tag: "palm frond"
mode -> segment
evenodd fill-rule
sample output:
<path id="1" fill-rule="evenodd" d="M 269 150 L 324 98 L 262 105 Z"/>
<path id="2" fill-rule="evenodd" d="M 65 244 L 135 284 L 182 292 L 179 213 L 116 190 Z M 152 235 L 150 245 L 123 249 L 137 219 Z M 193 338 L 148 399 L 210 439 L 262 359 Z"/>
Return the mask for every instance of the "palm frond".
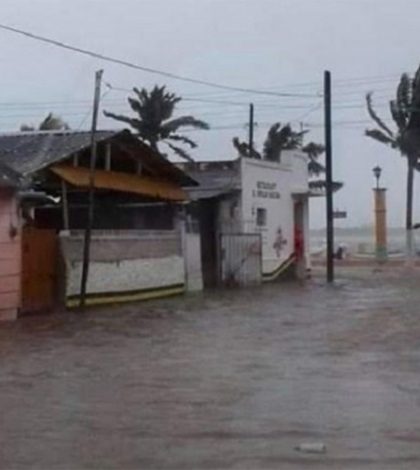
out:
<path id="1" fill-rule="evenodd" d="M 394 139 L 390 137 L 380 130 L 378 129 L 366 129 L 365 131 L 365 135 L 374 139 L 375 140 L 393 147 L 395 146 L 395 139 Z"/>
<path id="2" fill-rule="evenodd" d="M 262 159 L 261 155 L 254 147 L 250 153 L 249 145 L 248 143 L 239 141 L 240 140 L 236 137 L 232 139 L 232 142 L 240 157 L 245 157 L 258 159 Z"/>
<path id="3" fill-rule="evenodd" d="M 302 148 L 302 151 L 306 153 L 312 160 L 316 160 L 323 153 L 324 153 L 325 149 L 324 145 L 318 143 L 312 142 L 310 142 Z"/>
<path id="4" fill-rule="evenodd" d="M 165 142 L 177 155 L 186 160 L 190 162 L 192 162 L 194 161 L 192 157 L 183 149 L 179 147 L 175 146 L 168 142 Z"/>
<path id="5" fill-rule="evenodd" d="M 160 123 L 168 119 L 172 116 L 176 105 L 182 99 L 173 93 L 167 92 L 165 86 L 160 87 L 156 85 L 150 92 L 143 88 L 140 90 L 136 87 L 132 89 L 137 96 L 139 104 L 139 113 L 142 119 L 154 122 L 158 122 Z"/>
<path id="6" fill-rule="evenodd" d="M 309 188 L 313 190 L 326 190 L 326 181 L 324 180 L 313 180 L 309 182 Z M 344 186 L 344 182 L 333 181 L 332 184 L 332 188 L 333 192 L 335 192 L 339 190 Z"/>
<path id="7" fill-rule="evenodd" d="M 322 173 L 325 173 L 326 169 L 324 166 L 315 160 L 311 159 L 308 164 L 308 170 L 310 175 L 315 175 L 317 176 Z"/>
<path id="8" fill-rule="evenodd" d="M 406 73 L 401 76 L 400 81 L 397 88 L 396 96 L 396 100 L 399 108 L 406 114 L 411 107 L 412 97 L 412 82 Z"/>
<path id="9" fill-rule="evenodd" d="M 280 161 L 281 150 L 287 150 L 300 148 L 302 145 L 304 135 L 308 132 L 307 130 L 298 132 L 293 131 L 289 123 L 284 126 L 279 123 L 274 123 L 268 131 L 267 137 L 264 143 L 263 152 L 264 158 L 271 161 Z"/>
<path id="10" fill-rule="evenodd" d="M 169 121 L 165 122 L 162 126 L 162 131 L 170 133 L 171 132 L 175 132 L 182 127 L 190 127 L 198 129 L 208 130 L 210 127 L 207 123 L 201 120 L 197 119 L 192 116 L 180 116 L 182 117 L 175 118 Z"/>
<path id="11" fill-rule="evenodd" d="M 397 125 L 398 129 L 404 129 L 407 123 L 407 116 L 405 112 L 398 106 L 398 102 L 395 100 L 391 100 L 390 103 L 390 109 L 391 115 L 394 121 Z"/>
<path id="12" fill-rule="evenodd" d="M 242 157 L 248 157 L 249 155 L 249 151 L 248 144 L 247 144 L 244 142 L 239 141 L 238 137 L 234 137 L 232 140 L 233 145 L 238 152 L 239 156 Z"/>
<path id="13" fill-rule="evenodd" d="M 195 148 L 197 147 L 197 143 L 190 139 L 184 136 L 179 135 L 175 134 L 171 134 L 165 139 L 182 142 L 190 146 L 190 148 Z"/>
<path id="14" fill-rule="evenodd" d="M 122 115 L 118 115 L 111 112 L 105 111 L 104 110 L 104 115 L 109 118 L 111 118 L 115 120 L 129 124 L 132 127 L 138 132 L 140 132 L 142 128 L 142 121 L 138 119 L 134 118 L 132 118 Z"/>
<path id="15" fill-rule="evenodd" d="M 372 92 L 368 92 L 366 96 L 367 109 L 370 116 L 377 124 L 380 128 L 384 131 L 392 138 L 393 138 L 393 133 L 389 128 L 379 117 L 376 113 L 373 108 L 372 99 Z"/>
<path id="16" fill-rule="evenodd" d="M 407 127 L 410 130 L 411 134 L 419 134 L 420 130 L 420 66 L 419 66 L 411 83 L 412 84 L 411 89 L 412 94 L 411 99 L 411 105 L 409 117 Z M 415 144 L 418 145 L 418 142 Z"/>

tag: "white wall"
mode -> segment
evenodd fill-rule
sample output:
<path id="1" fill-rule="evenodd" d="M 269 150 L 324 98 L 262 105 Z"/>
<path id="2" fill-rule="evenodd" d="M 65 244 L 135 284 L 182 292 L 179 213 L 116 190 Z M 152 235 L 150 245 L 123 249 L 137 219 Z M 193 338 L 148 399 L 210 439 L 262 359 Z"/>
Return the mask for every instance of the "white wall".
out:
<path id="1" fill-rule="evenodd" d="M 247 232 L 258 232 L 262 234 L 263 248 L 263 273 L 266 274 L 274 271 L 285 261 L 290 257 L 294 250 L 294 206 L 293 193 L 305 193 L 308 189 L 307 165 L 305 157 L 298 152 L 283 152 L 281 163 L 242 158 L 242 210 L 243 230 Z M 266 208 L 267 218 L 267 224 L 263 227 L 257 227 L 257 208 Z"/>
<path id="2" fill-rule="evenodd" d="M 199 291 L 203 289 L 202 267 L 201 258 L 201 239 L 199 233 L 185 233 L 184 245 L 183 248 L 186 270 L 186 289 L 190 292 Z"/>
<path id="3" fill-rule="evenodd" d="M 173 231 L 122 231 L 118 234 L 114 234 L 108 230 L 103 233 L 94 233 L 91 246 L 91 256 L 87 288 L 87 293 L 94 299 L 90 303 L 105 303 L 108 297 L 110 302 L 155 297 L 162 295 L 169 295 L 167 291 L 179 293 L 184 291 L 186 273 L 184 259 L 182 253 L 180 233 Z M 80 236 L 62 234 L 60 238 L 61 249 L 65 265 L 65 279 L 64 292 L 67 305 L 72 306 L 80 291 L 83 240 Z"/>

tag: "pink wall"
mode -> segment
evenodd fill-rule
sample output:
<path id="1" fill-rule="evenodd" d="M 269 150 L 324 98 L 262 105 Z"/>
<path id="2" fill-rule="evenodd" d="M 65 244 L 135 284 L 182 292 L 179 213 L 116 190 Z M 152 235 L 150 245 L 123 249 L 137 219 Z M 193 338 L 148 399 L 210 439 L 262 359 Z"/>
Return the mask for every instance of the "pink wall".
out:
<path id="1" fill-rule="evenodd" d="M 0 188 L 0 321 L 16 319 L 20 301 L 21 263 L 21 239 L 19 231 L 13 236 L 12 231 L 19 228 L 16 200 L 12 190 Z"/>

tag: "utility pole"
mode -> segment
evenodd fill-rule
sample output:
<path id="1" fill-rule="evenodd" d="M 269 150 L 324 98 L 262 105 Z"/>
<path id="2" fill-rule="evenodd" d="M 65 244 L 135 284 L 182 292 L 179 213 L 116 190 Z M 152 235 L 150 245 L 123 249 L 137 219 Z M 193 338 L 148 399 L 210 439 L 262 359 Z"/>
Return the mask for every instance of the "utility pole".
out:
<path id="1" fill-rule="evenodd" d="M 331 75 L 329 71 L 324 71 L 324 101 L 325 123 L 325 143 L 326 165 L 326 202 L 327 242 L 327 282 L 331 284 L 334 280 L 334 236 L 333 213 L 332 160 L 332 140 L 331 117 Z"/>
<path id="2" fill-rule="evenodd" d="M 253 158 L 254 142 L 254 105 L 251 103 L 249 107 L 249 154 L 250 158 Z"/>
<path id="3" fill-rule="evenodd" d="M 89 182 L 88 205 L 88 216 L 85 230 L 84 239 L 83 260 L 81 281 L 80 304 L 80 309 L 83 310 L 85 306 L 87 281 L 88 277 L 90 254 L 91 233 L 94 219 L 94 183 L 97 154 L 96 135 L 97 124 L 100 99 L 101 82 L 103 73 L 103 70 L 100 70 L 95 73 L 95 86 L 91 132 L 91 146 L 90 165 Z"/>

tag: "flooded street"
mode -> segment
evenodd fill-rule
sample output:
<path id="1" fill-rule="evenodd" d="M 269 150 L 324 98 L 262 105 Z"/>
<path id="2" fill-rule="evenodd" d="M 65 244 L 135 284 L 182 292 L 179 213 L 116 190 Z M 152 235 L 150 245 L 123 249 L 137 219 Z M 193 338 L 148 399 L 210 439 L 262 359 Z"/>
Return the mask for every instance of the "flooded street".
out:
<path id="1" fill-rule="evenodd" d="M 344 277 L 333 288 L 316 279 L 305 284 L 272 284 L 253 290 L 224 292 L 89 311 L 86 315 L 71 314 L 26 318 L 0 328 L 1 386 L 0 469 L 11 469 L 290 469 L 314 468 L 349 469 L 420 469 L 420 278 L 412 280 L 393 274 L 371 273 L 363 277 Z M 328 448 L 325 455 L 299 453 L 294 448 L 302 442 L 324 442 Z"/>

